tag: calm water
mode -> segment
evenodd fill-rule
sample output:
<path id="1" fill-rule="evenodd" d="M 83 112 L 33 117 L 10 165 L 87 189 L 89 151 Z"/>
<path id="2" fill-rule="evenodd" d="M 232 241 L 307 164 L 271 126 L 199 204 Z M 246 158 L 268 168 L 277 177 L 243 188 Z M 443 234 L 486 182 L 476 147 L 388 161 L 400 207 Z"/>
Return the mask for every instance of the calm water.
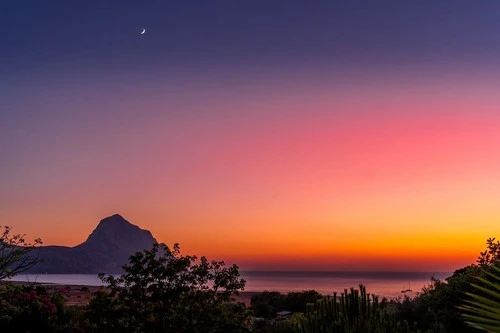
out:
<path id="1" fill-rule="evenodd" d="M 404 295 L 400 292 L 409 288 L 413 290 L 409 295 L 421 290 L 423 286 L 429 283 L 432 276 L 439 279 L 444 279 L 452 273 L 442 272 L 435 273 L 415 272 L 314 272 L 302 271 L 292 272 L 276 271 L 272 272 L 266 271 L 242 271 L 241 275 L 247 282 L 245 291 L 262 291 L 266 290 L 284 292 L 308 290 L 313 289 L 323 294 L 331 294 L 335 291 L 340 292 L 347 288 L 356 287 L 360 284 L 365 284 L 368 292 L 391 298 Z M 94 275 L 72 274 L 42 274 L 40 275 L 19 275 L 13 280 L 20 281 L 77 285 L 102 285 L 101 281 Z"/>

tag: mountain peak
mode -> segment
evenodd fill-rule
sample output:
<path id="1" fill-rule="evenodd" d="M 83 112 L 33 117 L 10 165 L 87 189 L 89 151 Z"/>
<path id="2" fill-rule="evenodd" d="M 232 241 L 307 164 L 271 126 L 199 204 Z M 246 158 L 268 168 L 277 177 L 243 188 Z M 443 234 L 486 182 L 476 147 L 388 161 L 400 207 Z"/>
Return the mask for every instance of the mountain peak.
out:
<path id="1" fill-rule="evenodd" d="M 107 226 L 116 227 L 129 225 L 131 226 L 138 227 L 134 225 L 133 225 L 119 214 L 115 214 L 105 218 L 100 221 L 96 229 L 96 230 L 100 228 L 101 227 Z"/>
<path id="2" fill-rule="evenodd" d="M 101 220 L 97 226 L 88 237 L 86 241 L 72 248 L 64 247 L 41 247 L 38 251 L 39 256 L 42 258 L 42 262 L 31 271 L 41 272 L 62 273 L 97 273 L 101 272 L 112 273 L 116 273 L 121 271 L 121 266 L 128 262 L 129 257 L 139 251 L 151 248 L 153 244 L 157 242 L 150 231 L 142 229 L 138 226 L 131 223 L 117 213 Z"/>
<path id="3" fill-rule="evenodd" d="M 102 219 L 94 230 L 89 236 L 86 242 L 82 244 L 92 244 L 99 245 L 99 243 L 110 244 L 114 244 L 115 246 L 128 248 L 131 244 L 135 244 L 139 243 L 144 244 L 150 244 L 144 248 L 149 248 L 152 243 L 157 241 L 153 237 L 150 231 L 142 229 L 136 225 L 134 225 L 118 214 L 113 215 Z"/>
<path id="4" fill-rule="evenodd" d="M 142 229 L 128 221 L 119 214 L 115 214 L 101 220 L 97 226 L 88 237 L 85 242 L 76 247 L 95 253 L 110 255 L 125 262 L 132 253 L 146 249 L 150 249 L 152 245 L 157 242 L 150 231 Z"/>
<path id="5" fill-rule="evenodd" d="M 103 220 L 114 219 L 119 219 L 127 221 L 119 214 L 117 213 L 115 214 L 114 214 L 103 219 Z"/>

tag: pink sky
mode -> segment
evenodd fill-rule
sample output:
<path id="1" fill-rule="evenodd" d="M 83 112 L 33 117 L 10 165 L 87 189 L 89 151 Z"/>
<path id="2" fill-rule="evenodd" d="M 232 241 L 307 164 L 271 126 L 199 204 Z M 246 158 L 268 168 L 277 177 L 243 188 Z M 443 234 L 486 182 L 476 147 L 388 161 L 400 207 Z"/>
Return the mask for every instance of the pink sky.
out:
<path id="1" fill-rule="evenodd" d="M 102 218 L 118 212 L 133 223 L 152 231 L 158 240 L 171 244 L 178 241 L 185 252 L 238 263 L 243 268 L 288 269 L 451 270 L 473 262 L 487 239 L 499 234 L 500 162 L 500 98 L 498 75 L 448 71 L 423 73 L 361 75 L 356 72 L 338 77 L 336 72 L 310 75 L 299 71 L 295 74 L 273 73 L 268 75 L 247 73 L 221 76 L 183 75 L 179 81 L 149 82 L 139 75 L 136 87 L 120 86 L 120 78 L 97 73 L 88 74 L 88 82 L 72 87 L 69 74 L 44 83 L 31 82 L 38 93 L 33 99 L 16 101 L 18 106 L 38 106 L 39 113 L 21 120 L 26 132 L 14 134 L 30 141 L 13 155 L 19 166 L 10 169 L 0 194 L 3 203 L 2 223 L 15 226 L 16 231 L 43 238 L 45 244 L 76 245 L 84 240 Z M 101 93 L 100 87 L 112 84 L 117 90 Z M 49 108 L 57 111 L 43 115 Z M 66 124 L 54 128 L 51 123 Z"/>

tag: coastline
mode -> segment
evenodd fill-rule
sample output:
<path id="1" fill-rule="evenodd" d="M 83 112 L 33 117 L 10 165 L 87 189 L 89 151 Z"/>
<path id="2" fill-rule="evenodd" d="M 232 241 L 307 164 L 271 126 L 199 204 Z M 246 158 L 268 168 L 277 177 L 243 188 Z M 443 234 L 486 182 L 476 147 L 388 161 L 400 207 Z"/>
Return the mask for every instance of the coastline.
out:
<path id="1" fill-rule="evenodd" d="M 50 292 L 59 292 L 65 299 L 67 306 L 87 306 L 93 293 L 99 291 L 108 289 L 106 286 L 78 285 L 72 284 L 43 283 L 37 282 L 12 281 L 6 280 L 4 281 L 0 281 L 0 286 L 4 285 L 8 283 L 15 285 L 28 286 L 43 286 Z M 244 303 L 246 307 L 250 307 L 250 303 L 252 296 L 261 294 L 261 292 L 251 291 L 243 291 L 234 296 L 235 302 L 240 302 Z"/>

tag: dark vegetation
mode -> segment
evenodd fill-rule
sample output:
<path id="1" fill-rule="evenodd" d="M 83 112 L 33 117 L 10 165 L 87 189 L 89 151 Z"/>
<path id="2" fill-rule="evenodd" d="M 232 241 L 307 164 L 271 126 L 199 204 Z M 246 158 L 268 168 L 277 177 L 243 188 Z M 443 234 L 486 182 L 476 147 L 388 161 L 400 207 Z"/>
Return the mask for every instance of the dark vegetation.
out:
<path id="1" fill-rule="evenodd" d="M 29 254 L 42 243 L 40 239 L 37 239 L 32 243 L 25 241 L 25 235 L 17 234 L 12 234 L 12 228 L 8 226 L 0 226 L 0 281 L 6 279 L 10 278 L 33 267 L 38 261 L 38 257 Z"/>
<path id="2" fill-rule="evenodd" d="M 61 291 L 50 291 L 41 286 L 12 284 L 4 281 L 0 286 L 0 332 L 25 333 L 30 332 L 87 333 L 234 332 L 263 332 L 380 333 L 385 332 L 404 333 L 455 333 L 484 332 L 480 327 L 491 332 L 499 332 L 500 274 L 497 264 L 500 258 L 500 242 L 489 238 L 486 251 L 481 253 L 476 264 L 459 269 L 444 281 L 434 279 L 416 296 L 389 300 L 370 295 L 362 285 L 331 296 L 323 296 L 312 290 L 285 294 L 265 292 L 252 297 L 250 309 L 234 301 L 234 296 L 244 289 L 245 281 L 241 279 L 236 265 L 227 267 L 221 262 L 182 255 L 177 245 L 171 249 L 161 244 L 154 244 L 151 249 L 136 253 L 123 268 L 123 274 L 118 278 L 108 275 L 100 275 L 108 289 L 94 293 L 87 306 L 67 306 Z M 22 236 L 12 234 L 8 227 L 0 238 L 0 271 L 2 278 L 11 277 L 37 261 L 28 255 L 39 242 L 27 245 Z"/>
<path id="3" fill-rule="evenodd" d="M 119 278 L 101 275 L 102 280 L 108 284 L 109 292 L 99 292 L 90 303 L 87 311 L 90 321 L 90 332 L 135 332 L 139 333 L 160 332 L 244 332 L 249 325 L 249 317 L 244 305 L 233 303 L 233 296 L 244 288 L 245 281 L 240 278 L 237 266 L 225 267 L 223 262 L 209 261 L 203 256 L 197 264 L 195 256 L 182 256 L 177 245 L 171 250 L 163 245 L 155 244 L 152 249 L 140 252 L 130 258 L 130 264 L 124 266 L 125 273 Z"/>
<path id="4" fill-rule="evenodd" d="M 253 311 L 253 315 L 256 317 L 260 317 L 266 319 L 273 319 L 279 311 L 300 312 L 305 313 L 308 303 L 314 303 L 324 296 L 313 290 L 298 292 L 291 292 L 287 294 L 282 294 L 278 292 L 266 291 L 251 298 L 251 307 Z"/>

